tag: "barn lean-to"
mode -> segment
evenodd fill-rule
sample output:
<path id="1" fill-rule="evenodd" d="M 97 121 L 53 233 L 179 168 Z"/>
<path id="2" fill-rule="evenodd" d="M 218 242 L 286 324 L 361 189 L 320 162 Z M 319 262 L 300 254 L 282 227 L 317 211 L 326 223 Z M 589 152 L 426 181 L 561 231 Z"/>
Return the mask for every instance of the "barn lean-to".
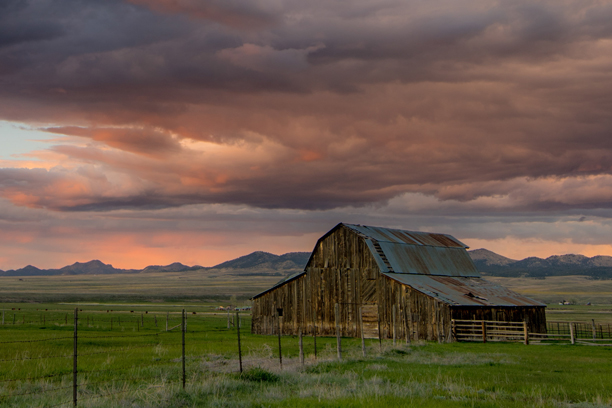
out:
<path id="1" fill-rule="evenodd" d="M 361 337 L 361 319 L 366 337 L 393 338 L 394 334 L 398 339 L 452 341 L 451 319 L 506 321 L 528 321 L 529 332 L 542 333 L 546 332 L 545 305 L 481 278 L 466 250 L 466 246 L 450 235 L 409 231 L 340 223 L 318 240 L 304 271 L 288 277 L 271 288 L 253 297 L 252 333 L 257 334 L 276 334 L 279 326 L 282 334 L 297 334 L 301 328 L 303 334 L 312 335 L 315 329 L 317 335 L 330 336 L 336 334 L 335 304 L 338 304 L 340 330 L 342 336 Z"/>

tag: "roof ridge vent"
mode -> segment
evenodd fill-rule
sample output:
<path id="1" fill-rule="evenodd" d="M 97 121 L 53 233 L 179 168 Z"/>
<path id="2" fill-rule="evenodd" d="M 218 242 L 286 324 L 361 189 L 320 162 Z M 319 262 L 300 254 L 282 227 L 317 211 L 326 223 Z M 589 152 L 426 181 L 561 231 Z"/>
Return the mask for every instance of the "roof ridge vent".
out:
<path id="1" fill-rule="evenodd" d="M 388 269 L 388 272 L 394 272 L 394 271 L 389 261 L 381 247 L 377 240 L 371 239 L 373 240 L 371 240 L 376 251 L 383 261 L 385 265 Z"/>

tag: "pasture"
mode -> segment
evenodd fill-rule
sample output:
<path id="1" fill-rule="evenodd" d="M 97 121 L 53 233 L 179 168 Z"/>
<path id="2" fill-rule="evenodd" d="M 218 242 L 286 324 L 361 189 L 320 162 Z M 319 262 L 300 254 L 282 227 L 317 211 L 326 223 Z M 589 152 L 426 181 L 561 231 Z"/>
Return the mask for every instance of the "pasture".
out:
<path id="1" fill-rule="evenodd" d="M 577 345 L 525 345 L 518 343 L 426 343 L 393 345 L 391 341 L 367 340 L 367 356 L 363 358 L 359 339 L 343 339 L 342 361 L 337 360 L 334 338 L 317 338 L 317 358 L 314 357 L 314 338 L 304 338 L 305 364 L 300 363 L 297 337 L 282 336 L 283 369 L 278 361 L 278 337 L 250 335 L 248 314 L 241 316 L 241 342 L 244 372 L 239 373 L 236 321 L 227 328 L 227 313 L 217 311 L 210 303 L 190 303 L 186 305 L 150 304 L 63 304 L 17 303 L 0 305 L 5 311 L 5 324 L 0 327 L 0 407 L 72 407 L 74 308 L 79 307 L 78 346 L 78 407 L 292 407 L 296 406 L 355 407 L 421 406 L 434 407 L 603 407 L 612 404 L 612 348 Z M 188 315 L 185 337 L 186 386 L 182 389 L 182 341 L 180 329 L 165 332 L 167 316 L 169 328 L 179 324 L 183 307 Z"/>

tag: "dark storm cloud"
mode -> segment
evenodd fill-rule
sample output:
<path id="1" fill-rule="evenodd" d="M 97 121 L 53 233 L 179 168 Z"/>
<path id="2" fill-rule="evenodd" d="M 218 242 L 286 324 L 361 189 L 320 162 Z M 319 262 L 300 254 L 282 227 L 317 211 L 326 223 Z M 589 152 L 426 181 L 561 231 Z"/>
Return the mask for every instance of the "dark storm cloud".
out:
<path id="1" fill-rule="evenodd" d="M 612 168 L 612 97 L 612 3 L 603 1 L 394 1 L 323 2 L 267 1 L 198 2 L 189 0 L 77 1 L 8 2 L 3 9 L 0 37 L 0 114 L 3 119 L 42 124 L 53 132 L 92 141 L 90 146 L 58 145 L 48 149 L 67 165 L 45 171 L 0 169 L 0 194 L 21 205 L 67 210 L 157 207 L 202 203 L 244 204 L 264 208 L 327 209 L 383 202 L 404 193 L 420 193 L 453 202 L 475 202 L 487 198 L 506 197 L 504 208 L 518 211 L 610 207 L 609 179 Z"/>

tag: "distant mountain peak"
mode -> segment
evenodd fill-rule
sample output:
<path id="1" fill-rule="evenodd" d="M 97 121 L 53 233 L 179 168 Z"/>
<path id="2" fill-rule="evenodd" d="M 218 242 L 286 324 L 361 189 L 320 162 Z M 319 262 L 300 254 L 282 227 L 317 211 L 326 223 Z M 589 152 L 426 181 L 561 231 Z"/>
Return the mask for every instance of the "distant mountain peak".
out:
<path id="1" fill-rule="evenodd" d="M 480 261 L 487 265 L 507 265 L 517 261 L 516 260 L 508 258 L 486 249 L 482 248 L 480 249 L 468 251 L 471 258 L 475 261 Z"/>

